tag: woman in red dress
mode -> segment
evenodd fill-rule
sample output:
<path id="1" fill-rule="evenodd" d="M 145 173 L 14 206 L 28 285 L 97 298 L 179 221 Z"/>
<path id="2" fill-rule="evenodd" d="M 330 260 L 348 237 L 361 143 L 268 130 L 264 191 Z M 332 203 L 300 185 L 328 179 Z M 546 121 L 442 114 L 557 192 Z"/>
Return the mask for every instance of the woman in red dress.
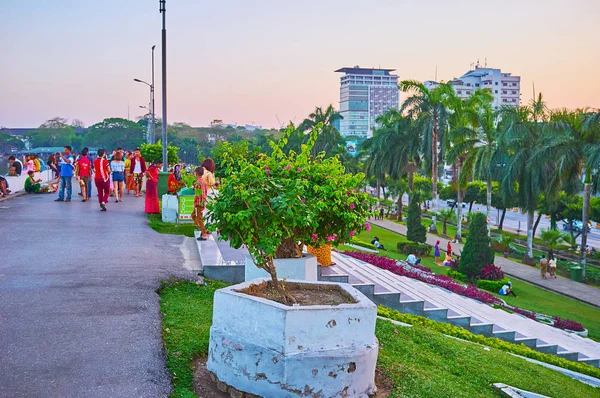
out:
<path id="1" fill-rule="evenodd" d="M 158 194 L 158 180 L 159 172 L 162 167 L 162 161 L 158 161 L 153 164 L 147 169 L 146 174 L 147 179 L 146 188 L 145 208 L 145 212 L 151 214 L 155 214 L 160 213 L 159 201 Z"/>
<path id="2" fill-rule="evenodd" d="M 180 180 L 182 179 L 181 174 L 181 165 L 175 165 L 173 171 L 168 178 L 168 194 L 177 194 L 181 188 L 185 187 L 185 184 Z"/>

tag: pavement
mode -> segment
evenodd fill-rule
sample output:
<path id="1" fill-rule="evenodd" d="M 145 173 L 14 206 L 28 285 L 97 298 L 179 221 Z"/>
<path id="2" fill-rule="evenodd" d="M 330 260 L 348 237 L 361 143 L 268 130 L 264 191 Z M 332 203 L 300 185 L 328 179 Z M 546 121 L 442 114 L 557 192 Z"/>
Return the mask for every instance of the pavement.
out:
<path id="1" fill-rule="evenodd" d="M 495 256 L 495 264 L 501 267 L 505 274 L 553 292 L 561 294 L 578 300 L 598 308 L 600 308 L 600 289 L 599 289 L 559 276 L 555 279 L 542 279 L 538 269 L 533 267 L 522 264 L 500 256 Z M 407 231 L 406 226 L 387 220 L 376 220 L 370 219 L 370 223 L 405 236 Z M 447 247 L 447 241 L 435 235 L 427 233 L 427 243 L 433 247 L 437 240 L 441 240 L 441 248 Z M 452 243 L 453 252 L 460 253 L 463 248 L 463 244 L 457 243 Z"/>
<path id="2" fill-rule="evenodd" d="M 123 203 L 108 203 L 108 212 L 100 212 L 97 201 L 82 203 L 76 194 L 71 203 L 54 202 L 56 195 L 37 194 L 23 196 L 0 203 L 0 243 L 2 255 L 0 265 L 0 397 L 167 397 L 172 388 L 165 365 L 161 335 L 161 319 L 157 289 L 169 276 L 190 277 L 198 256 L 193 238 L 158 234 L 147 226 L 147 218 L 143 211 L 144 199 L 126 195 Z"/>

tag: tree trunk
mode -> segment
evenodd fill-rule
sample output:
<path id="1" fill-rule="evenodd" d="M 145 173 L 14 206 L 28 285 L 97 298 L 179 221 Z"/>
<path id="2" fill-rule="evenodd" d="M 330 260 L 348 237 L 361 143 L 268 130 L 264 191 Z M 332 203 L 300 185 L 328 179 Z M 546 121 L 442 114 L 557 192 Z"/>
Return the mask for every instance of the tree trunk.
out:
<path id="1" fill-rule="evenodd" d="M 429 232 L 437 234 L 436 218 L 437 210 L 437 179 L 438 159 L 437 152 L 438 130 L 438 118 L 437 111 L 435 111 L 434 115 L 432 135 L 432 177 L 432 223 L 430 227 Z"/>
<path id="2" fill-rule="evenodd" d="M 403 207 L 402 199 L 403 193 L 400 193 L 398 200 L 398 215 L 397 217 L 398 221 L 402 221 L 402 205 Z"/>
<path id="3" fill-rule="evenodd" d="M 473 212 L 472 211 L 472 207 L 474 203 L 474 201 L 471 201 L 469 204 L 469 213 Z"/>
<path id="4" fill-rule="evenodd" d="M 487 219 L 488 233 L 488 237 L 491 236 L 491 224 L 490 226 L 491 218 L 491 213 L 492 191 L 492 183 L 490 179 L 488 179 L 487 184 L 487 194 L 486 213 Z"/>
<path id="5" fill-rule="evenodd" d="M 457 168 L 456 166 L 457 174 L 456 182 L 457 192 L 457 228 L 455 238 L 456 242 L 462 242 L 462 196 L 460 186 L 460 176 L 462 163 L 462 159 L 459 158 L 457 162 Z"/>
<path id="6" fill-rule="evenodd" d="M 584 195 L 583 202 L 582 221 L 581 248 L 581 261 L 583 280 L 585 280 L 586 262 L 586 258 L 587 250 L 586 252 L 587 240 L 587 232 L 589 213 L 591 190 L 591 177 L 590 172 L 586 170 L 586 178 L 584 186 Z"/>
<path id="7" fill-rule="evenodd" d="M 380 199 L 381 191 L 381 186 L 379 178 L 377 178 L 377 184 L 376 188 L 377 194 L 377 198 Z"/>
<path id="8" fill-rule="evenodd" d="M 503 227 L 503 224 L 506 213 L 506 209 L 505 207 L 502 211 L 501 220 L 500 218 L 499 227 L 499 231 L 502 231 Z"/>
<path id="9" fill-rule="evenodd" d="M 557 228 L 557 226 L 556 213 L 552 212 L 550 219 L 550 226 L 552 230 L 556 230 Z"/>
<path id="10" fill-rule="evenodd" d="M 540 212 L 538 212 L 538 215 L 533 228 L 533 235 L 535 238 L 536 231 L 542 216 L 542 213 Z"/>
<path id="11" fill-rule="evenodd" d="M 411 160 L 408 165 L 408 181 L 409 199 L 410 201 L 410 194 L 412 194 L 414 189 L 414 174 L 416 166 L 415 165 L 413 160 Z"/>
<path id="12" fill-rule="evenodd" d="M 447 236 L 447 220 L 444 220 L 443 223 L 443 235 L 446 236 Z"/>
<path id="13" fill-rule="evenodd" d="M 296 299 L 287 291 L 286 291 L 284 286 L 280 282 L 277 277 L 276 270 L 272 257 L 269 260 L 269 265 L 267 271 L 270 274 L 273 286 L 276 289 L 280 296 L 283 304 L 288 305 L 297 303 Z"/>
<path id="14" fill-rule="evenodd" d="M 534 211 L 533 209 L 528 211 L 527 218 L 527 257 L 532 258 L 533 258 L 533 229 L 534 217 L 535 209 Z"/>

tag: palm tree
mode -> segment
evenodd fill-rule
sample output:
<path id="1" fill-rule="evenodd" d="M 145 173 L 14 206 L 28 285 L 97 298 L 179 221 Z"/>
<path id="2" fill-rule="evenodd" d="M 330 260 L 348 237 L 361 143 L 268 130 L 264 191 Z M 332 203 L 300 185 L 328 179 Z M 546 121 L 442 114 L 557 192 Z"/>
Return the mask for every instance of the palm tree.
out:
<path id="1" fill-rule="evenodd" d="M 324 111 L 321 107 L 318 107 L 299 125 L 298 130 L 305 132 L 310 131 L 322 122 L 322 126 L 318 133 L 318 137 L 312 151 L 313 156 L 325 151 L 327 156 L 332 156 L 343 151 L 344 145 L 344 140 L 337 129 L 334 126 L 335 122 L 343 118 L 330 104 Z M 304 141 L 308 141 L 309 135 L 306 133 Z"/>
<path id="2" fill-rule="evenodd" d="M 474 177 L 478 179 L 487 181 L 487 216 L 490 220 L 492 192 L 492 170 L 495 164 L 494 159 L 497 151 L 496 138 L 496 120 L 491 105 L 493 97 L 489 89 L 482 90 L 478 89 L 472 96 L 463 101 L 458 99 L 449 105 L 454 112 L 451 117 L 449 138 L 446 143 L 449 159 L 456 159 L 458 217 L 457 230 L 455 239 L 460 242 L 462 238 L 462 187 L 466 186 L 469 179 Z"/>
<path id="3" fill-rule="evenodd" d="M 439 214 L 440 218 L 443 223 L 443 230 L 442 234 L 446 236 L 447 236 L 447 223 L 455 220 L 456 218 L 456 213 L 451 209 L 442 209 L 444 210 L 440 210 Z"/>
<path id="4" fill-rule="evenodd" d="M 555 250 L 558 248 L 558 245 L 564 242 L 567 236 L 568 235 L 563 233 L 558 230 L 550 229 L 542 229 L 540 236 L 545 246 L 549 249 L 548 253 L 548 257 L 552 259 Z"/>
<path id="5" fill-rule="evenodd" d="M 600 109 L 593 112 L 589 112 L 583 126 L 587 140 L 584 150 L 586 156 L 584 188 L 584 195 L 582 221 L 583 226 L 582 230 L 581 261 L 583 268 L 583 277 L 585 278 L 586 255 L 587 233 L 586 225 L 588 221 L 590 206 L 590 199 L 592 188 L 595 194 L 599 191 L 598 186 L 598 180 L 600 168 Z M 592 187 L 592 173 L 596 173 L 594 178 L 595 182 Z"/>
<path id="6" fill-rule="evenodd" d="M 542 130 L 543 124 L 536 122 L 532 108 L 525 106 L 517 108 L 505 107 L 500 110 L 501 117 L 500 130 L 498 137 L 499 147 L 508 154 L 508 160 L 503 170 L 502 187 L 503 194 L 508 196 L 517 194 L 514 189 L 518 186 L 518 200 L 520 208 L 527 211 L 527 261 L 533 261 L 533 227 L 535 211 L 538 207 L 540 195 L 547 188 L 547 179 L 553 170 L 547 170 L 550 166 L 546 160 L 538 157 L 536 162 L 532 161 L 538 151 L 542 136 Z"/>
<path id="7" fill-rule="evenodd" d="M 423 144 L 429 149 L 423 151 L 425 159 L 431 165 L 432 185 L 432 210 L 434 214 L 432 218 L 432 223 L 430 228 L 430 232 L 437 233 L 436 222 L 437 200 L 438 149 L 438 136 L 446 130 L 449 114 L 447 105 L 455 95 L 453 88 L 451 83 L 443 83 L 431 90 L 425 87 L 423 83 L 412 80 L 404 80 L 399 85 L 400 89 L 404 92 L 411 94 L 405 101 L 400 110 L 401 114 L 406 111 L 409 118 L 415 120 L 423 138 Z"/>

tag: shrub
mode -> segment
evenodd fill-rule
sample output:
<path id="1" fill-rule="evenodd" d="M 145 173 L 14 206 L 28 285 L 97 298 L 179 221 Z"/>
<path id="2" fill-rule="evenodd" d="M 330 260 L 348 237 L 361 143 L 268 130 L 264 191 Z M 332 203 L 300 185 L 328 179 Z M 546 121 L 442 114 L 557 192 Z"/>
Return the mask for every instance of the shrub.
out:
<path id="1" fill-rule="evenodd" d="M 600 377 L 600 369 L 584 363 L 571 361 L 555 356 L 536 351 L 522 344 L 518 344 L 510 343 L 500 339 L 487 337 L 480 335 L 476 335 L 465 329 L 460 327 L 431 320 L 424 317 L 408 314 L 404 314 L 386 307 L 378 306 L 378 314 L 383 317 L 390 319 L 440 332 L 440 333 L 487 346 L 526 357 L 598 378 Z"/>
<path id="2" fill-rule="evenodd" d="M 140 150 L 142 156 L 146 162 L 153 163 L 159 161 L 163 159 L 162 155 L 163 147 L 160 141 L 155 144 L 150 144 L 146 143 L 141 145 Z M 167 147 L 167 154 L 169 166 L 177 163 L 179 159 L 178 158 L 177 152 L 180 148 L 169 145 Z"/>
<path id="3" fill-rule="evenodd" d="M 431 254 L 432 247 L 427 244 L 423 244 L 412 242 L 398 242 L 397 246 L 397 250 L 401 253 L 406 254 L 413 254 L 416 256 L 430 256 Z"/>
<path id="4" fill-rule="evenodd" d="M 493 264 L 487 264 L 481 271 L 479 275 L 479 279 L 489 280 L 494 281 L 502 280 L 504 278 L 504 274 L 500 267 L 496 266 Z"/>
<path id="5" fill-rule="evenodd" d="M 359 246 L 374 250 L 378 250 L 377 249 L 373 244 L 366 242 L 365 242 L 355 236 L 351 238 L 350 243 Z"/>
<path id="6" fill-rule="evenodd" d="M 413 242 L 424 243 L 426 242 L 426 236 L 427 232 L 426 228 L 422 225 L 421 218 L 421 212 L 419 206 L 419 200 L 420 198 L 418 193 L 414 193 L 411 197 L 408 207 L 407 218 L 407 239 Z"/>
<path id="7" fill-rule="evenodd" d="M 486 216 L 481 213 L 475 213 L 472 218 L 471 224 L 469 228 L 470 233 L 462 252 L 461 258 L 458 266 L 458 270 L 466 275 L 470 279 L 476 279 L 479 275 L 482 269 L 488 264 L 493 263 L 494 259 L 494 252 L 490 245 L 490 239 L 487 233 L 487 223 Z"/>
<path id="8" fill-rule="evenodd" d="M 446 275 L 456 280 L 467 283 L 467 276 L 458 271 L 450 269 Z"/>
<path id="9" fill-rule="evenodd" d="M 476 286 L 481 289 L 495 293 L 498 293 L 503 286 L 508 282 L 508 279 L 498 280 L 492 280 L 480 279 L 479 281 L 478 279 Z"/>

